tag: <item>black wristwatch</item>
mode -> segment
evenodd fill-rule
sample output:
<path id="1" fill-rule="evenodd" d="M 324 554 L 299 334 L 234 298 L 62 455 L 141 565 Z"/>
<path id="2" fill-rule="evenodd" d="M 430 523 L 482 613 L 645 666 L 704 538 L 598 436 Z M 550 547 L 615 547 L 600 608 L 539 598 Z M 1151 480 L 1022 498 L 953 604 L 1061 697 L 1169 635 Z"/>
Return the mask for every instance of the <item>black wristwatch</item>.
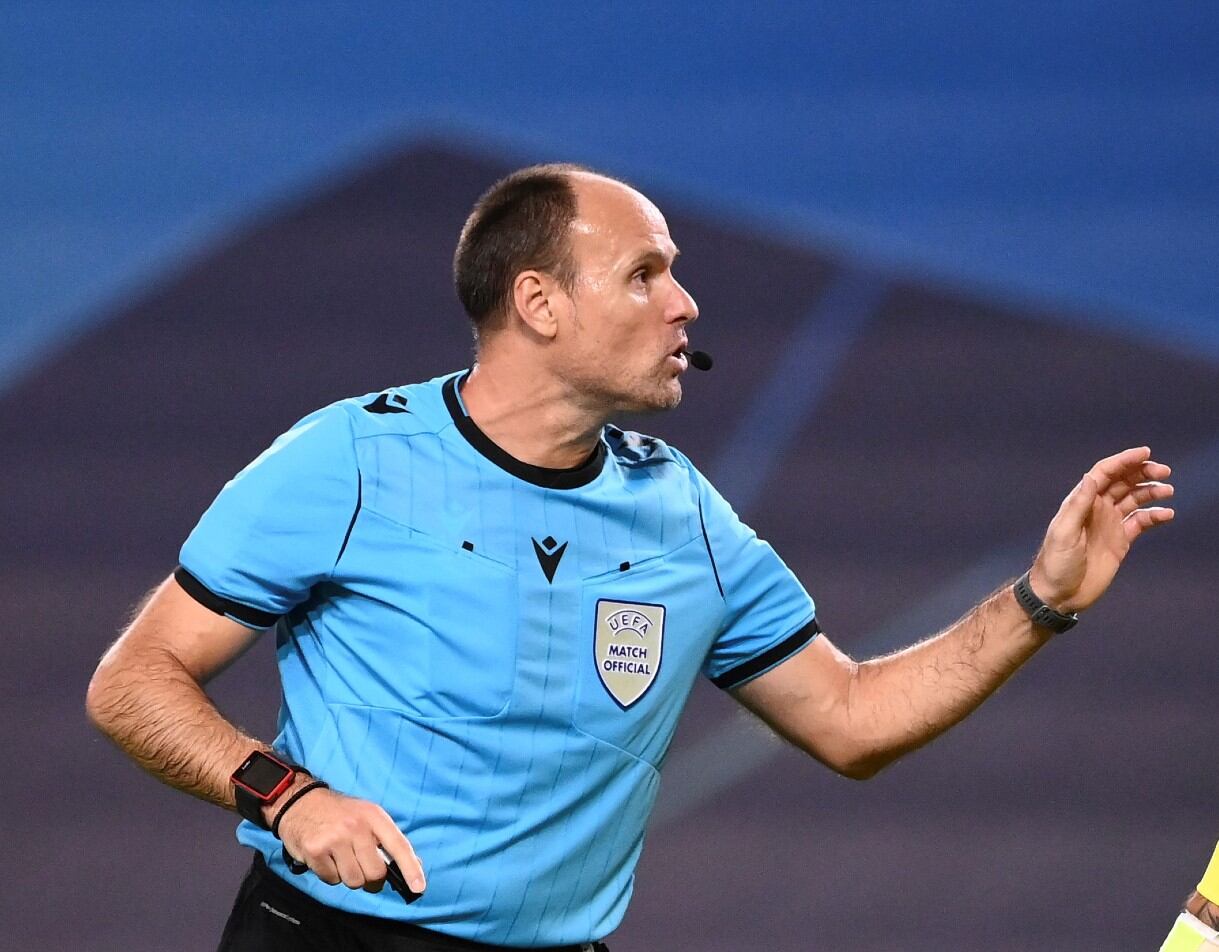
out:
<path id="1" fill-rule="evenodd" d="M 237 811 L 242 817 L 264 829 L 271 830 L 270 824 L 263 817 L 263 808 L 277 800 L 292 784 L 297 774 L 305 772 L 303 768 L 279 756 L 255 749 L 231 776 Z"/>
<path id="2" fill-rule="evenodd" d="M 1078 613 L 1065 614 L 1055 610 L 1043 602 L 1032 590 L 1029 583 L 1029 572 L 1025 572 L 1013 585 L 1013 593 L 1017 602 L 1026 612 L 1034 623 L 1055 633 L 1062 633 L 1074 627 L 1079 622 Z"/>

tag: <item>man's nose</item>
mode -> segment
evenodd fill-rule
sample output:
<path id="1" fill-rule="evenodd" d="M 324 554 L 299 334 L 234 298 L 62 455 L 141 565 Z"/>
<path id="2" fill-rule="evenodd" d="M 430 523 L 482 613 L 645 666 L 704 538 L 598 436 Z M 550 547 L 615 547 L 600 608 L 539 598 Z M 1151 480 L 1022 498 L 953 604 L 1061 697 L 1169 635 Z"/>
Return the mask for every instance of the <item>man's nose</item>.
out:
<path id="1" fill-rule="evenodd" d="M 674 285 L 676 293 L 672 307 L 671 320 L 680 320 L 686 322 L 691 322 L 697 320 L 699 316 L 699 310 L 696 302 L 686 289 L 674 279 Z"/>

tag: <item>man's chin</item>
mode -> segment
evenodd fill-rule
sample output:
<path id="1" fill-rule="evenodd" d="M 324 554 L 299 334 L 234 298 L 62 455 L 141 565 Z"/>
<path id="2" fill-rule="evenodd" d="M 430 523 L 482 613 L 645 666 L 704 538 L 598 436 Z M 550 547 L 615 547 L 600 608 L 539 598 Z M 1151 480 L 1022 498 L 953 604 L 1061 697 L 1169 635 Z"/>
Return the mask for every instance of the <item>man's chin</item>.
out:
<path id="1" fill-rule="evenodd" d="M 674 380 L 669 384 L 663 387 L 648 397 L 639 399 L 636 405 L 630 407 L 628 412 L 641 413 L 654 413 L 674 409 L 681 403 L 683 392 L 679 381 Z"/>
<path id="2" fill-rule="evenodd" d="M 681 403 L 683 396 L 683 392 L 680 382 L 675 380 L 672 388 L 665 394 L 661 404 L 657 409 L 664 410 L 669 410 L 674 409 Z"/>

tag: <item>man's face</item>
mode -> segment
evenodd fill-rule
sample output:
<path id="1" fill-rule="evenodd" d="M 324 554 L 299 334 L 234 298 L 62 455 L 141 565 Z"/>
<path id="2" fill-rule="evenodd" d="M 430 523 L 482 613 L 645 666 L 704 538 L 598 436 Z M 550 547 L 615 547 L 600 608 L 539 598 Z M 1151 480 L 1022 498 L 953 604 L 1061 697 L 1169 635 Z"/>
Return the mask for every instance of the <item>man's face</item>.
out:
<path id="1" fill-rule="evenodd" d="M 559 372 L 594 405 L 609 412 L 658 410 L 676 407 L 682 396 L 680 376 L 687 368 L 686 357 L 677 355 L 686 345 L 686 324 L 699 316 L 695 301 L 675 279 L 670 268 L 678 253 L 661 212 L 644 196 L 620 184 L 588 176 L 575 177 L 579 211 L 570 235 L 578 276 L 572 300 L 574 312 L 565 337 Z"/>

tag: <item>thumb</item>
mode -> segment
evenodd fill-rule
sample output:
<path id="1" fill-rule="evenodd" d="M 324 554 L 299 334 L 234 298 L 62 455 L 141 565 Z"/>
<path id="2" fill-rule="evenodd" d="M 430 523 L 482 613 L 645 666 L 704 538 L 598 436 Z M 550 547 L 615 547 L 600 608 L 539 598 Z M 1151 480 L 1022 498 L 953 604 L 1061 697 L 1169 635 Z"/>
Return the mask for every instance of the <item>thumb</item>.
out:
<path id="1" fill-rule="evenodd" d="M 1065 539 L 1075 539 L 1083 529 L 1099 490 L 1097 483 L 1090 474 L 1085 474 L 1064 500 L 1054 523 L 1056 534 Z"/>

